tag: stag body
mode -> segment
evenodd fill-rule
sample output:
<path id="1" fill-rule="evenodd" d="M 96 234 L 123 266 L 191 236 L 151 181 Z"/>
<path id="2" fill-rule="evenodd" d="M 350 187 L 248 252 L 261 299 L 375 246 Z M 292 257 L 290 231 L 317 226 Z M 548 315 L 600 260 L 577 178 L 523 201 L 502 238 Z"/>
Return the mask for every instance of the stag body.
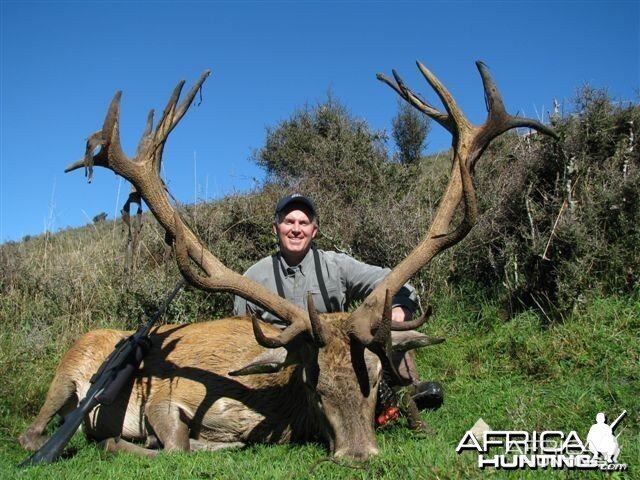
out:
<path id="1" fill-rule="evenodd" d="M 254 342 L 252 322 L 247 316 L 186 325 L 157 327 L 151 335 L 152 346 L 134 380 L 109 406 L 97 406 L 85 421 L 85 432 L 91 438 L 101 441 L 111 450 L 155 455 L 159 450 L 134 445 L 129 440 L 168 450 L 214 449 L 254 443 L 288 443 L 314 440 L 325 442 L 334 455 L 364 459 L 377 452 L 373 420 L 381 363 L 377 356 L 358 345 L 348 334 L 347 313 L 323 315 L 327 340 L 321 348 L 304 341 L 293 349 L 266 349 Z M 39 415 L 19 440 L 27 450 L 37 450 L 44 442 L 43 430 L 54 415 L 67 413 L 86 394 L 91 377 L 118 341 L 131 333 L 115 330 L 96 330 L 81 336 L 62 359 Z M 396 349 L 408 348 L 409 342 L 429 343 L 425 336 L 416 332 L 397 332 Z M 265 332 L 279 333 L 276 327 L 264 326 Z"/>

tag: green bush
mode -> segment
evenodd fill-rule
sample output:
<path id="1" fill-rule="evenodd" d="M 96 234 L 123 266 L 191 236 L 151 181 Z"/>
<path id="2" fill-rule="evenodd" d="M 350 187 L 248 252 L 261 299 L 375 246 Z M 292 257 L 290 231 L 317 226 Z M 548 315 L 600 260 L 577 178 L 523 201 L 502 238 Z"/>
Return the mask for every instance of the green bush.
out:
<path id="1" fill-rule="evenodd" d="M 468 240 L 469 247 L 456 250 L 456 281 L 474 277 L 480 284 L 496 286 L 514 311 L 532 307 L 543 311 L 548 318 L 566 313 L 590 290 L 607 294 L 632 292 L 639 288 L 640 258 L 637 247 L 640 241 L 640 201 L 640 155 L 637 143 L 640 111 L 637 105 L 617 106 L 601 92 L 585 89 L 580 92 L 576 101 L 577 113 L 556 121 L 555 128 L 562 139 L 558 142 L 537 135 L 504 137 L 493 146 L 481 161 L 476 179 L 484 213 Z"/>
<path id="2" fill-rule="evenodd" d="M 398 112 L 392 121 L 392 135 L 398 149 L 396 156 L 399 162 L 403 164 L 409 164 L 420 160 L 423 150 L 426 146 L 426 139 L 431 127 L 431 121 L 429 117 L 415 109 L 407 103 L 399 99 L 398 102 Z"/>

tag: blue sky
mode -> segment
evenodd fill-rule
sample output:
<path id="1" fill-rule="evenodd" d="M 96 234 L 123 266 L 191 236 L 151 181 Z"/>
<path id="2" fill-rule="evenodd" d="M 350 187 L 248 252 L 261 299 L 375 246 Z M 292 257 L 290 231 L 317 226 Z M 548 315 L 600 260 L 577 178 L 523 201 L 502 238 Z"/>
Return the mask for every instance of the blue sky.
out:
<path id="1" fill-rule="evenodd" d="M 63 168 L 83 155 L 86 136 L 99 129 L 114 91 L 122 89 L 121 132 L 125 152 L 133 154 L 150 108 L 161 112 L 175 84 L 183 78 L 189 87 L 206 68 L 214 72 L 205 84 L 202 105 L 191 109 L 170 137 L 164 156 L 164 175 L 174 196 L 186 204 L 255 188 L 265 175 L 251 160 L 252 152 L 264 144 L 265 129 L 289 117 L 296 109 L 323 101 L 329 91 L 357 117 L 366 120 L 373 128 L 388 130 L 397 107 L 395 93 L 374 78 L 377 72 L 389 73 L 395 67 L 413 89 L 435 103 L 435 98 L 415 66 L 416 59 L 422 61 L 445 83 L 469 118 L 476 123 L 484 121 L 484 99 L 474 60 L 487 62 L 510 111 L 542 119 L 556 98 L 567 111 L 579 86 L 605 87 L 616 100 L 638 103 L 640 79 L 640 1 L 630 1 L 505 1 L 343 2 L 85 1 L 0 1 L 1 30 L 0 83 L 0 242 L 86 224 L 103 211 L 112 219 L 125 200 L 129 187 L 107 170 L 97 169 L 93 183 L 88 186 L 81 171 L 65 174 Z M 429 140 L 431 152 L 449 147 L 450 138 L 435 123 Z"/>

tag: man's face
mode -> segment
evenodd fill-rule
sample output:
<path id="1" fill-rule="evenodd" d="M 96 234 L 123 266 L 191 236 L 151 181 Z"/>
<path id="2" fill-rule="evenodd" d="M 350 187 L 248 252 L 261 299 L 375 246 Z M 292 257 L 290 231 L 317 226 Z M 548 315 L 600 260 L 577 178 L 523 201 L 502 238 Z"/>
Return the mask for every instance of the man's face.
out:
<path id="1" fill-rule="evenodd" d="M 312 222 L 309 213 L 299 207 L 295 206 L 293 208 L 285 212 L 279 223 L 274 223 L 274 232 L 278 237 L 282 253 L 288 258 L 301 261 L 311 245 L 312 240 L 316 237 L 318 229 L 316 224 Z"/>

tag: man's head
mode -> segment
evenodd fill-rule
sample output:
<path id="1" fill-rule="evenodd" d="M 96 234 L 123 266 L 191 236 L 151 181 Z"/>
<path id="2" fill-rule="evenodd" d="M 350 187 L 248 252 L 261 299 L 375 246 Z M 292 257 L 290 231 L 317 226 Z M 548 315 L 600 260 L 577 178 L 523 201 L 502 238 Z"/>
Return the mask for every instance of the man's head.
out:
<path id="1" fill-rule="evenodd" d="M 281 199 L 276 207 L 273 229 L 278 238 L 281 252 L 287 262 L 291 265 L 296 265 L 300 263 L 310 248 L 313 240 L 317 235 L 318 229 L 316 207 L 309 198 L 299 194 L 291 194 Z"/>

